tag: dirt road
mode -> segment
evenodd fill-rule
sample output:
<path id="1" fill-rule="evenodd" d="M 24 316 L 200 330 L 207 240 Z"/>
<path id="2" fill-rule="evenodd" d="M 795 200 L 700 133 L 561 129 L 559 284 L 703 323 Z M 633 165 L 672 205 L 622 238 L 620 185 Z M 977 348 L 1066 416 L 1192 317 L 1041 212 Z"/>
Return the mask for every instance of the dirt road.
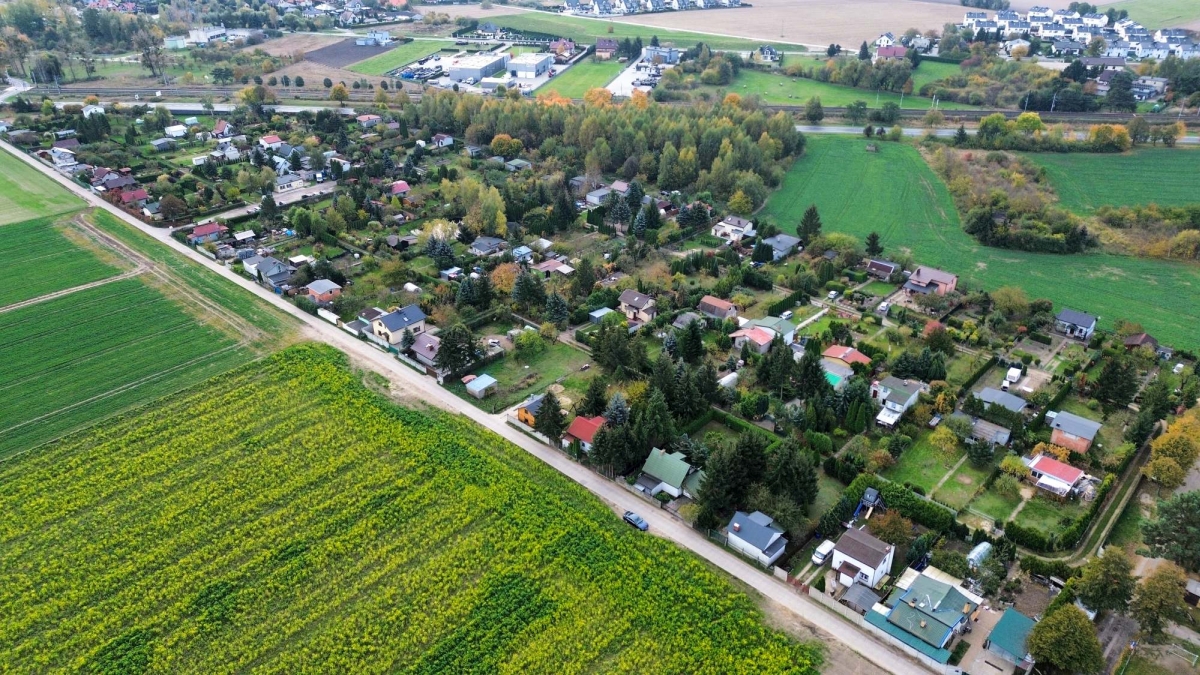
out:
<path id="1" fill-rule="evenodd" d="M 73 191 L 93 206 L 107 211 L 194 261 L 209 268 L 295 318 L 303 325 L 305 335 L 351 354 L 356 362 L 367 365 L 405 387 L 402 393 L 453 413 L 462 414 L 540 459 L 587 489 L 610 505 L 615 511 L 636 510 L 650 523 L 650 532 L 677 543 L 734 577 L 745 586 L 770 599 L 813 626 L 812 630 L 823 641 L 836 640 L 884 671 L 901 675 L 923 675 L 928 672 L 923 666 L 825 610 L 781 581 L 771 576 L 663 511 L 650 508 L 646 502 L 617 484 L 602 477 L 559 452 L 530 438 L 506 423 L 503 415 L 486 414 L 390 356 L 321 319 L 301 311 L 296 306 L 170 237 L 166 230 L 152 227 L 113 207 L 52 169 L 5 143 L 0 143 L 2 147 Z M 868 672 L 872 669 L 853 666 L 841 672 Z M 842 653 L 841 659 L 854 658 L 850 653 Z"/>

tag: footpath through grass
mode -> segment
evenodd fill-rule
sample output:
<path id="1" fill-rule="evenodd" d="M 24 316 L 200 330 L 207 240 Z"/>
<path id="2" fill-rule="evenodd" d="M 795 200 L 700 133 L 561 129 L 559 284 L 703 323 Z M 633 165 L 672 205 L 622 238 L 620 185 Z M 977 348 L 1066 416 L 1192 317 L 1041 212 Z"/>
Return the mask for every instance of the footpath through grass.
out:
<path id="1" fill-rule="evenodd" d="M 879 232 L 886 251 L 909 249 L 917 262 L 952 272 L 960 276 L 960 287 L 994 289 L 1004 286 L 1020 286 L 1033 298 L 1048 298 L 1059 307 L 1070 307 L 1100 315 L 1102 327 L 1111 328 L 1117 318 L 1136 320 L 1164 343 L 1193 350 L 1200 347 L 1200 265 L 1097 253 L 1069 256 L 1030 253 L 981 246 L 962 230 L 960 218 L 945 186 L 911 145 L 877 141 L 879 153 L 865 151 L 866 139 L 847 136 L 810 136 L 805 156 L 793 165 L 780 189 L 773 193 L 760 214 L 771 218 L 786 230 L 794 232 L 806 207 L 816 203 L 827 231 L 851 234 L 862 240 L 872 231 Z"/>
<path id="2" fill-rule="evenodd" d="M 311 344 L 291 349 L 0 467 L 0 616 L 0 661 L 13 672 L 371 672 L 444 673 L 657 672 L 665 665 L 685 673 L 763 672 L 818 675 L 821 646 L 800 643 L 766 626 L 753 601 L 699 560 L 669 542 L 629 528 L 600 500 L 535 458 L 458 416 L 401 409 L 365 389 L 339 352 Z"/>
<path id="3" fill-rule="evenodd" d="M 625 65 L 614 60 L 596 61 L 585 59 L 549 80 L 535 91 L 535 95 L 544 93 L 555 92 L 564 97 L 581 100 L 586 92 L 594 88 L 603 88 L 618 75 Z"/>
<path id="4" fill-rule="evenodd" d="M 83 202 L 61 186 L 51 178 L 27 165 L 22 159 L 6 151 L 0 151 L 0 225 L 75 211 L 83 207 Z"/>
<path id="5" fill-rule="evenodd" d="M 1026 157 L 1045 168 L 1061 204 L 1077 213 L 1087 213 L 1101 206 L 1128 206 L 1154 204 L 1172 206 L 1200 203 L 1200 151 L 1182 148 L 1144 148 L 1118 155 L 1079 153 L 1064 154 L 1046 153 L 1029 153 Z"/>

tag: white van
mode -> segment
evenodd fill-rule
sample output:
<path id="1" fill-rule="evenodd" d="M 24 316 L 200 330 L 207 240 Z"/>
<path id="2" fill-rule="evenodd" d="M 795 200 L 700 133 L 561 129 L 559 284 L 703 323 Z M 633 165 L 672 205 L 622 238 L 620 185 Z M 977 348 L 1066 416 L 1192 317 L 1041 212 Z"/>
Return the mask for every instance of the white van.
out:
<path id="1" fill-rule="evenodd" d="M 825 561 L 829 558 L 835 547 L 836 543 L 832 539 L 827 539 L 819 545 L 813 554 L 811 560 L 814 565 L 819 567 L 823 565 Z"/>
<path id="2" fill-rule="evenodd" d="M 789 320 L 794 314 L 790 309 L 781 313 L 780 318 L 785 320 Z"/>

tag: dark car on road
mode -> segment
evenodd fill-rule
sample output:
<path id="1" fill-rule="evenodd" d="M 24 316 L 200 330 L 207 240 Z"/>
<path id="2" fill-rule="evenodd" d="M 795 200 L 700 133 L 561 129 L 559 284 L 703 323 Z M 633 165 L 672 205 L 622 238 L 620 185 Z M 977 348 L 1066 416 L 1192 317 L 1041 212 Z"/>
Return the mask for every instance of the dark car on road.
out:
<path id="1" fill-rule="evenodd" d="M 647 531 L 649 527 L 648 523 L 639 515 L 637 513 L 630 511 L 626 511 L 623 516 L 623 520 L 633 526 L 642 531 Z"/>

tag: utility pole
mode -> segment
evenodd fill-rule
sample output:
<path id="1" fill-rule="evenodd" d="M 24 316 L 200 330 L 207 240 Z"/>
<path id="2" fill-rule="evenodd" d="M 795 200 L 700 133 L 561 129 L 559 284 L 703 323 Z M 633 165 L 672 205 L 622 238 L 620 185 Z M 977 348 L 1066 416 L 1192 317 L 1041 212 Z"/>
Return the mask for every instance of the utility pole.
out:
<path id="1" fill-rule="evenodd" d="M 1052 105 L 1050 111 L 1050 112 L 1054 112 L 1055 110 L 1058 91 L 1056 91 L 1052 99 Z"/>

